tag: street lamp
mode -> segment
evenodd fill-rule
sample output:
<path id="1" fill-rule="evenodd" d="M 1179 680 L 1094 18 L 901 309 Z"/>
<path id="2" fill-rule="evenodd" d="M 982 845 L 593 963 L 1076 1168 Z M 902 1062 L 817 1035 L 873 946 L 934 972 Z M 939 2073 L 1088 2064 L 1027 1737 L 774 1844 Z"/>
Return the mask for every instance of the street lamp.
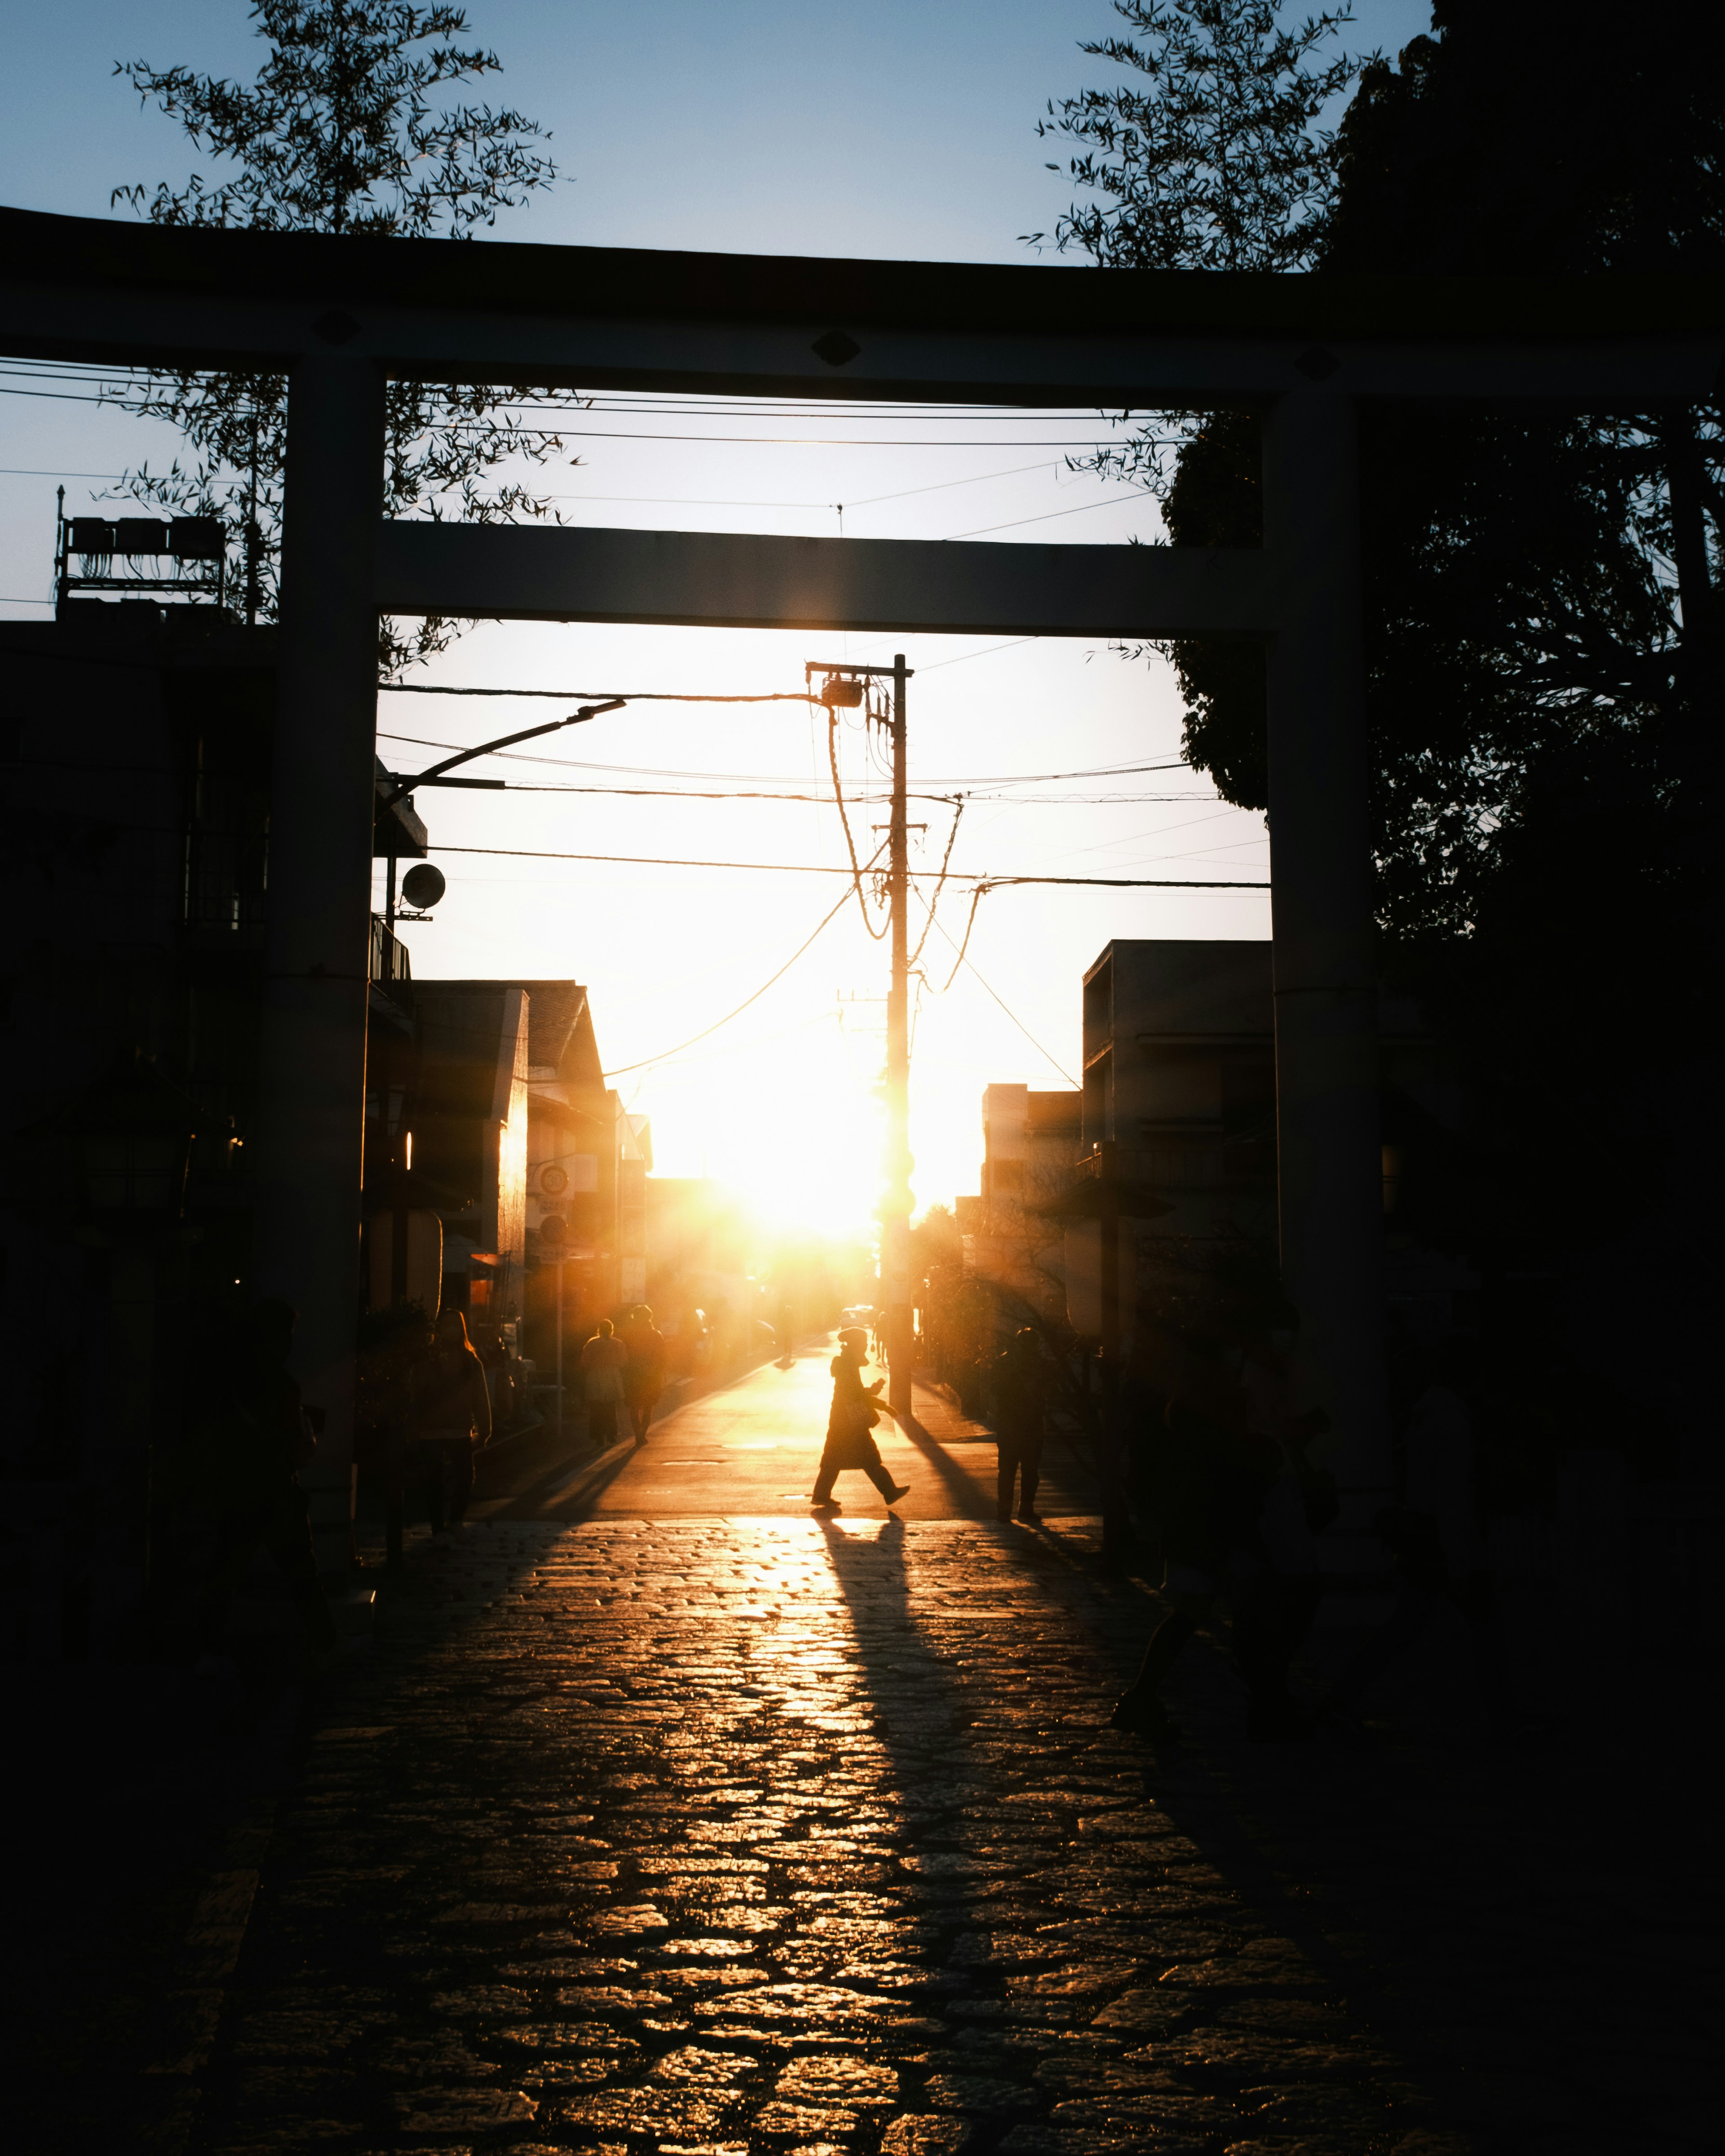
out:
<path id="1" fill-rule="evenodd" d="M 505 781 L 447 777 L 457 767 L 514 744 L 588 721 L 624 706 L 626 699 L 618 698 L 581 706 L 575 713 L 451 754 L 417 775 L 383 774 L 393 790 L 378 803 L 373 820 L 380 820 L 420 785 L 441 786 L 477 790 L 503 790 Z M 422 909 L 437 904 L 446 889 L 440 872 L 426 863 L 409 871 L 402 886 L 402 896 L 408 903 Z M 395 854 L 388 854 L 385 927 L 393 935 L 395 919 Z"/>

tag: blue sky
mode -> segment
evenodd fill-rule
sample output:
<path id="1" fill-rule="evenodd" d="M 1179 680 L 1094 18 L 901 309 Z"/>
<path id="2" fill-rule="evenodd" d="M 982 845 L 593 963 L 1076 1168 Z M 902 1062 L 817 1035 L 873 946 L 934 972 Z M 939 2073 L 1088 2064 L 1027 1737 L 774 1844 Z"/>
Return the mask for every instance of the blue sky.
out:
<path id="1" fill-rule="evenodd" d="M 1070 196 L 1034 129 L 1045 102 L 1109 78 L 1076 44 L 1117 24 L 1106 0 L 877 0 L 869 7 L 680 0 L 628 9 L 586 0 L 500 0 L 470 8 L 474 30 L 506 63 L 491 93 L 550 127 L 564 182 L 498 225 L 496 237 L 573 244 L 1014 262 L 1029 259 L 1018 235 L 1050 226 Z M 739 1002 L 788 957 L 832 901 L 829 880 L 502 862 L 445 856 L 452 890 L 435 925 L 413 932 L 416 972 L 574 976 L 591 984 L 603 1055 L 617 1067 L 659 1054 Z M 1059 449 L 1016 449 L 1024 423 L 967 423 L 974 449 L 835 449 L 589 439 L 554 488 L 581 522 L 833 532 L 839 500 L 853 534 L 1123 541 L 1156 531 L 1153 505 L 1065 468 Z M 654 1122 L 662 1170 L 731 1175 L 789 1209 L 854 1216 L 870 1203 L 875 1042 L 840 1022 L 839 994 L 879 993 L 880 949 L 843 919 L 772 994 L 697 1054 L 621 1081 Z M 968 968 L 944 995 L 935 964 L 918 1025 L 912 1127 L 922 1202 L 975 1187 L 980 1090 L 993 1079 L 1057 1086 L 1076 1067 L 1079 975 L 1111 936 L 1264 936 L 1268 904 L 1259 893 L 1005 893 L 983 902 Z M 105 216 L 113 185 L 185 178 L 190 146 L 110 72 L 117 59 L 250 75 L 259 50 L 240 0 L 87 1 L 14 16 L 0 95 L 0 201 L 62 213 Z M 992 650 L 978 639 L 913 640 L 912 772 L 932 783 L 1159 762 L 1178 752 L 1180 708 L 1165 670 L 1067 642 Z M 1262 819 L 1222 808 L 1190 773 L 1046 788 L 1068 799 L 978 803 L 968 811 L 954 865 L 997 873 L 1263 875 Z M 434 795 L 433 835 L 446 843 L 819 862 L 844 858 L 836 817 L 813 806 Z M 490 625 L 473 631 L 426 677 L 465 682 L 754 689 L 798 686 L 810 639 L 762 634 Z M 106 473 L 172 446 L 164 432 L 92 407 L 0 396 L 0 619 L 44 619 L 55 474 Z M 642 784 L 639 772 L 723 772 L 814 784 L 825 752 L 803 716 L 621 716 L 547 752 L 629 771 L 538 770 L 553 783 Z M 382 727 L 439 741 L 465 740 L 469 704 L 386 697 Z M 1429 18 L 1407 0 L 1360 6 L 1350 45 L 1395 50 Z M 70 507 L 100 496 L 104 480 L 68 477 Z M 1060 439 L 1094 439 L 1095 418 L 1075 413 Z M 388 742 L 385 753 L 412 769 L 415 743 Z"/>

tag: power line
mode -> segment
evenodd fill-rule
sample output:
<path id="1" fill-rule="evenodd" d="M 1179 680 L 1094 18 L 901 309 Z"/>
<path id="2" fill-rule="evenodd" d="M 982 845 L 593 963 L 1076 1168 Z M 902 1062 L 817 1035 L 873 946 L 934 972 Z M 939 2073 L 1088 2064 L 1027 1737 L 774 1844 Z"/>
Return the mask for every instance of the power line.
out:
<path id="1" fill-rule="evenodd" d="M 558 860 L 605 864 L 685 867 L 732 870 L 839 875 L 850 880 L 854 873 L 850 866 L 756 861 L 726 861 L 678 857 L 624 856 L 550 850 L 439 845 L 434 850 L 440 854 Z M 1028 875 L 1004 875 L 961 874 L 957 880 L 1001 888 L 1019 886 L 1060 886 L 1127 889 L 1147 888 L 1269 890 L 1269 882 L 1212 880 L 1072 877 Z M 906 874 L 915 880 L 938 880 L 940 871 L 906 870 Z"/>
<path id="2" fill-rule="evenodd" d="M 554 428 L 519 428 L 513 430 L 521 434 L 573 439 L 590 439 L 676 442 L 742 446 L 838 447 L 981 449 L 1015 449 L 1028 446 L 1073 449 L 1117 447 L 1117 438 L 1023 441 L 937 439 L 924 438 L 870 439 L 826 437 L 786 437 L 650 433 L 641 431 L 592 429 L 566 425 Z M 425 431 L 445 432 L 478 426 L 481 422 L 429 423 Z M 42 393 L 0 391 L 3 393 L 46 394 Z M 97 399 L 72 399 L 90 402 L 111 401 Z"/>
<path id="3" fill-rule="evenodd" d="M 846 905 L 850 894 L 847 891 L 791 957 L 762 986 L 723 1018 L 679 1045 L 656 1056 L 628 1065 L 608 1070 L 603 1074 L 608 1079 L 649 1067 L 681 1054 L 731 1022 L 768 992 L 809 948 Z"/>
<path id="4" fill-rule="evenodd" d="M 1132 502 L 1150 502 L 1155 499 L 1147 490 L 1137 490 L 1125 495 L 1110 497 L 1056 511 L 1047 512 L 947 536 L 947 543 L 1038 521 L 1048 521 L 1105 506 L 1115 507 Z"/>
<path id="5" fill-rule="evenodd" d="M 561 796 L 685 799 L 704 802 L 763 802 L 824 806 L 831 804 L 831 794 L 772 791 L 737 787 L 716 789 L 559 784 L 465 779 L 414 778 L 412 774 L 391 773 L 392 780 L 410 780 L 409 791 L 428 785 Z M 951 807 L 957 798 L 968 804 L 1076 806 L 1185 805 L 1211 803 L 1220 797 L 1192 793 L 1117 794 L 1106 796 L 1060 795 L 1021 796 L 971 792 L 960 796 L 911 789 L 907 799 Z M 1119 845 L 1135 842 L 1130 838 L 1105 843 Z"/>
<path id="6" fill-rule="evenodd" d="M 604 430 L 563 425 L 553 427 L 512 427 L 508 430 L 523 438 L 566 439 L 615 439 L 744 446 L 834 447 L 978 449 L 1015 449 L 1028 446 L 1072 449 L 1113 447 L 1115 438 L 1022 441 L 914 438 L 874 439 L 829 437 L 784 437 L 654 433 L 639 430 Z M 0 395 L 124 408 L 121 398 L 82 395 L 69 392 L 21 388 L 0 381 Z M 429 421 L 424 432 L 449 433 L 484 429 L 483 422 L 466 420 Z M 171 424 L 163 413 L 145 413 L 129 415 L 158 418 Z"/>
<path id="7" fill-rule="evenodd" d="M 945 667 L 1018 648 L 1028 643 L 1042 640 L 1035 637 L 1026 637 L 988 648 L 982 651 L 957 655 L 953 658 L 921 666 L 917 670 L 923 674 Z"/>
<path id="8" fill-rule="evenodd" d="M 752 498 L 677 497 L 554 493 L 534 488 L 533 492 L 548 500 L 663 506 L 739 506 L 755 508 L 816 510 L 857 509 L 938 490 L 970 486 L 1012 476 L 1059 468 L 1045 459 L 1029 466 L 1009 468 L 1004 471 L 948 480 L 840 503 L 825 501 L 778 501 Z M 122 475 L 85 474 L 79 476 L 116 477 Z"/>
<path id="9" fill-rule="evenodd" d="M 1004 399 L 819 397 L 723 393 L 582 390 L 577 388 L 499 397 L 499 408 L 593 410 L 601 413 L 651 413 L 745 415 L 755 410 L 814 415 L 840 411 L 860 418 L 947 416 L 957 413 L 1002 420 L 1090 422 L 1096 416 L 1094 404 L 1032 403 Z M 283 369 L 262 364 L 234 368 L 157 367 L 121 362 L 40 361 L 14 356 L 0 359 L 0 372 L 18 377 L 124 386 L 126 379 L 145 388 L 163 380 L 216 381 L 236 372 L 280 377 Z M 1120 417 L 1128 424 L 1138 408 L 1127 408 Z M 578 405 L 557 401 L 578 397 Z"/>
<path id="10" fill-rule="evenodd" d="M 811 691 L 735 693 L 666 692 L 521 690 L 484 687 L 445 688 L 437 685 L 378 683 L 378 693 L 442 694 L 495 697 L 516 696 L 562 701 L 677 701 L 692 703 L 755 704 L 793 701 L 805 703 L 815 701 Z"/>
<path id="11" fill-rule="evenodd" d="M 1076 1090 L 1081 1090 L 1078 1081 L 1075 1080 L 1028 1029 L 968 957 L 964 950 L 955 945 L 947 932 L 936 924 L 949 947 L 959 951 L 958 964 L 966 966 L 1016 1027 L 1032 1044 L 1063 1079 Z M 969 937 L 968 929 L 965 942 L 967 948 Z"/>
<path id="12" fill-rule="evenodd" d="M 967 775 L 949 781 L 925 779 L 926 785 L 951 784 L 959 786 L 1055 783 L 1084 778 L 1140 775 L 1186 767 L 1183 758 L 1177 757 L 1132 766 L 1100 767 L 1054 773 Z M 567 767 L 638 776 L 708 778 L 717 781 L 733 780 L 744 783 L 796 783 L 777 775 L 732 773 L 628 767 L 515 752 L 504 758 Z M 561 701 L 600 701 L 617 692 L 584 690 L 443 690 L 415 685 L 408 692 L 548 696 Z M 379 738 L 436 747 L 455 747 L 460 746 L 425 737 L 408 737 L 380 730 Z"/>

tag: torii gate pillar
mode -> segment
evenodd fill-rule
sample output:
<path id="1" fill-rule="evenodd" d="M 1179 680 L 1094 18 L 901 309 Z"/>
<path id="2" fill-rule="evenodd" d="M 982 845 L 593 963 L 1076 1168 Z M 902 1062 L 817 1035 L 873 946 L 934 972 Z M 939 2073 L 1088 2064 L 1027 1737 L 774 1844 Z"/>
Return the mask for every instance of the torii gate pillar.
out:
<path id="1" fill-rule="evenodd" d="M 1327 1446 L 1344 1498 L 1341 1530 L 1363 1532 L 1390 1485 L 1384 1335 L 1383 1212 L 1355 417 L 1351 397 L 1316 390 L 1283 396 L 1269 411 L 1264 433 L 1265 544 L 1278 569 L 1278 624 L 1266 659 L 1281 1249 L 1284 1287 L 1302 1317 L 1301 1348 L 1336 1428 Z"/>
<path id="2" fill-rule="evenodd" d="M 320 1568 L 342 1570 L 351 1558 L 355 1338 L 359 1300 L 359 1196 L 362 1175 L 377 657 L 376 550 L 382 505 L 384 378 L 375 362 L 331 353 L 304 356 L 290 373 L 266 934 L 266 986 L 260 1034 L 254 1275 L 259 1294 L 282 1297 L 299 1311 L 295 1358 L 306 1402 L 327 1415 L 316 1461 L 303 1473 Z"/>

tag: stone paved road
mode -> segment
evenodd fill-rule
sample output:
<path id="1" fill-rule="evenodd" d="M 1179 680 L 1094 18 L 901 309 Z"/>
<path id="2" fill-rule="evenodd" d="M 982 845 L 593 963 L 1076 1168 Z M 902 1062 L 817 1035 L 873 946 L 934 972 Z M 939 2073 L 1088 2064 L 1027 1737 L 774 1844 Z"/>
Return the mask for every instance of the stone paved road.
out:
<path id="1" fill-rule="evenodd" d="M 1235 1685 L 1216 1653 L 1197 1653 L 1183 1679 L 1189 1742 L 1159 1759 L 1101 1728 L 1101 1708 L 1154 1614 L 1141 1584 L 1099 1581 L 1081 1538 L 962 1522 L 611 1517 L 578 1523 L 490 1522 L 417 1549 L 377 1649 L 321 1700 L 306 1769 L 280 1808 L 190 2143 L 203 2156 L 293 2151 L 830 2156 L 846 2151 L 972 2155 L 1456 2156 L 1463 2150 L 1693 2149 L 1712 2137 L 1707 2017 L 1674 1979 L 1700 1978 L 1712 1917 L 1658 1870 L 1630 1806 L 1571 1754 L 1517 1765 L 1467 1748 L 1362 1755 L 1245 1746 Z"/>

